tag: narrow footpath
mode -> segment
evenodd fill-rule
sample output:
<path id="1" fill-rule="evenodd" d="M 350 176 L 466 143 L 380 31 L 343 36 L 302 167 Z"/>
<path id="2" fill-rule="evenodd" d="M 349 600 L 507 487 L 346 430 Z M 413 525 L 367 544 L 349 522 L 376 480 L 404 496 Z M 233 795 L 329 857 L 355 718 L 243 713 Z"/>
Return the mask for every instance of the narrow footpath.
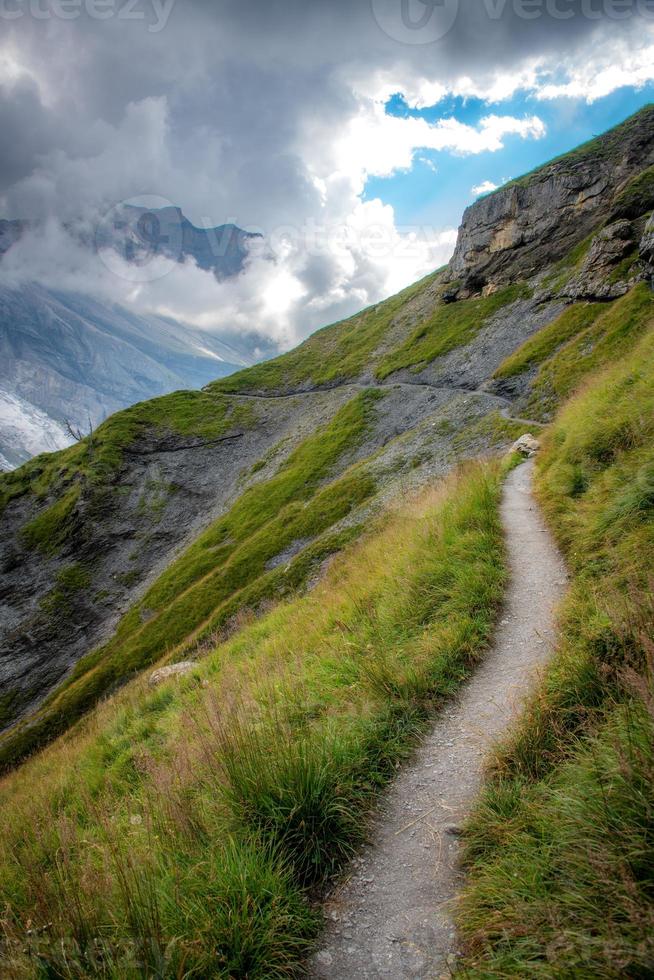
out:
<path id="1" fill-rule="evenodd" d="M 552 652 L 555 636 L 555 610 L 566 588 L 567 573 L 564 562 L 543 522 L 531 492 L 532 460 L 509 473 L 501 506 L 511 574 L 504 608 L 491 649 L 471 679 L 441 712 L 432 731 L 422 741 L 413 758 L 390 785 L 371 827 L 371 843 L 352 864 L 350 874 L 326 900 L 326 930 L 320 947 L 310 962 L 310 976 L 316 980 L 365 980 L 379 978 L 431 980 L 450 976 L 456 959 L 456 937 L 451 906 L 463 884 L 456 828 L 466 819 L 482 786 L 484 761 L 492 744 L 510 728 Z"/>

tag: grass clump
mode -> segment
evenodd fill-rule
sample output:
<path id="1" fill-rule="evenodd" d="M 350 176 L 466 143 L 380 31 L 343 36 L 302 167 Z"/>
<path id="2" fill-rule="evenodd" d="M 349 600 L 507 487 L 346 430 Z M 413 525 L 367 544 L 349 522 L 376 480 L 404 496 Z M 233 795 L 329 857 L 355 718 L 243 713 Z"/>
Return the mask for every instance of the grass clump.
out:
<path id="1" fill-rule="evenodd" d="M 593 324 L 599 315 L 606 310 L 606 305 L 599 303 L 583 303 L 569 306 L 552 322 L 540 330 L 504 360 L 492 376 L 497 379 L 511 378 L 540 365 L 565 343 Z"/>
<path id="2" fill-rule="evenodd" d="M 50 555 L 54 554 L 64 546 L 69 538 L 73 524 L 75 511 L 80 495 L 80 489 L 79 484 L 70 489 L 58 500 L 42 511 L 38 515 L 22 528 L 21 537 L 28 547 L 38 549 L 45 554 Z"/>
<path id="3" fill-rule="evenodd" d="M 417 372 L 430 362 L 454 349 L 470 342 L 482 328 L 488 319 L 508 304 L 528 295 L 527 284 L 514 284 L 501 289 L 489 296 L 463 300 L 453 303 L 438 305 L 430 317 L 420 323 L 406 341 L 383 357 L 376 370 L 376 375 L 380 380 L 403 368 L 410 368 Z"/>
<path id="4" fill-rule="evenodd" d="M 0 782 L 0 853 L 1 961 L 13 976 L 203 976 L 263 978 L 295 976 L 317 924 L 307 900 L 313 886 L 331 876 L 363 837 L 366 811 L 434 708 L 456 689 L 481 655 L 503 594 L 505 568 L 498 508 L 502 478 L 498 465 L 474 465 L 378 518 L 368 534 L 335 560 L 322 581 L 306 596 L 285 601 L 214 649 L 189 676 L 152 690 L 136 681 L 100 707 L 94 717 Z"/>
<path id="5" fill-rule="evenodd" d="M 654 209 L 654 166 L 650 166 L 630 180 L 614 201 L 612 208 L 613 217 L 620 218 L 634 219 L 642 216 Z"/>
<path id="6" fill-rule="evenodd" d="M 73 602 L 75 598 L 86 593 L 91 583 L 91 574 L 87 567 L 78 562 L 66 566 L 59 571 L 55 579 L 55 586 L 44 598 L 41 603 L 41 607 L 52 616 L 62 618 L 71 612 Z"/>
<path id="7" fill-rule="evenodd" d="M 559 260 L 552 265 L 550 270 L 541 283 L 542 287 L 550 290 L 555 294 L 559 294 L 574 275 L 581 270 L 592 243 L 599 229 L 595 228 L 589 235 L 575 246 Z"/>
<path id="8" fill-rule="evenodd" d="M 645 334 L 615 365 L 596 376 L 567 404 L 544 439 L 543 455 L 538 462 L 537 487 L 545 512 L 567 556 L 572 575 L 570 590 L 562 609 L 560 648 L 537 694 L 510 739 L 498 753 L 484 793 L 465 835 L 471 880 L 459 918 L 468 951 L 466 976 L 576 976 L 606 978 L 649 975 L 654 957 L 654 793 L 654 602 L 652 598 L 651 556 L 654 551 L 654 328 L 642 326 L 631 335 Z"/>
<path id="9" fill-rule="evenodd" d="M 518 421 L 504 416 L 498 411 L 493 411 L 484 415 L 467 425 L 456 434 L 452 441 L 452 447 L 455 452 L 462 453 L 476 448 L 481 449 L 485 447 L 494 448 L 513 442 L 525 433 L 525 422 Z M 536 435 L 541 427 L 531 423 L 532 435 Z"/>

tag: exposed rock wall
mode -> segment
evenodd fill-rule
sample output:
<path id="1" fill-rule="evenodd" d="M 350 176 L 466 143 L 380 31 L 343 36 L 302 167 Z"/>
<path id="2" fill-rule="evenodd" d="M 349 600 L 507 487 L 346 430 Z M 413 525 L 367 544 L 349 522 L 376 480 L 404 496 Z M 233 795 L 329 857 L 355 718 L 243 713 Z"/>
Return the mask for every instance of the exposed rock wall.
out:
<path id="1" fill-rule="evenodd" d="M 654 107 L 648 107 L 621 126 L 584 147 L 477 201 L 465 211 L 455 251 L 448 270 L 448 277 L 460 294 L 481 291 L 483 287 L 531 277 L 561 258 L 602 223 L 611 219 L 614 209 L 620 211 L 620 194 L 631 179 L 654 163 Z"/>

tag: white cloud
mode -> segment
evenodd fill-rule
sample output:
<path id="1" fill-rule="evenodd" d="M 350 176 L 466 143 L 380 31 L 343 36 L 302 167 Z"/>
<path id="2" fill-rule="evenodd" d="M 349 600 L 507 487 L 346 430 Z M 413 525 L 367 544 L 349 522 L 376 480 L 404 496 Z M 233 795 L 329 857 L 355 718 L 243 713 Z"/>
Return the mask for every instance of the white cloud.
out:
<path id="1" fill-rule="evenodd" d="M 531 90 L 537 83 L 539 67 L 544 63 L 542 59 L 533 59 L 520 68 L 509 72 L 504 69 L 497 71 L 482 71 L 474 78 L 469 75 L 451 75 L 447 81 L 435 81 L 422 75 L 416 75 L 405 68 L 397 72 L 376 72 L 369 78 L 356 74 L 351 80 L 356 91 L 372 95 L 376 100 L 385 102 L 396 94 L 400 94 L 410 108 L 419 110 L 435 106 L 449 97 L 476 98 L 490 104 L 510 100 L 519 90 Z"/>
<path id="2" fill-rule="evenodd" d="M 167 100 L 162 97 L 129 104 L 122 118 L 111 125 L 99 122 L 87 138 L 87 147 L 73 157 L 56 150 L 43 157 L 35 173 L 11 187 L 12 211 L 27 214 L 27 203 L 52 216 L 38 235 L 29 235 L 6 255 L 0 270 L 3 282 L 37 281 L 55 288 L 84 292 L 146 312 L 169 316 L 207 330 L 256 331 L 286 349 L 320 326 L 350 314 L 401 289 L 448 260 L 456 243 L 456 229 L 427 226 L 398 228 L 393 208 L 378 199 L 363 201 L 362 193 L 369 175 L 388 175 L 412 166 L 415 156 L 422 148 L 467 154 L 499 149 L 509 133 L 522 138 L 540 138 L 545 128 L 536 115 L 524 119 L 492 114 L 471 127 L 452 118 L 431 125 L 420 119 L 403 119 L 386 115 L 383 105 L 370 99 L 360 99 L 356 113 L 338 130 L 312 122 L 297 136 L 297 161 L 314 193 L 280 224 L 269 223 L 264 241 L 255 245 L 242 275 L 222 283 L 190 261 L 171 267 L 166 259 L 154 260 L 143 281 L 138 283 L 114 255 L 109 269 L 65 232 L 63 223 L 82 216 L 85 229 L 93 238 L 97 209 L 140 190 L 146 172 L 150 182 L 177 204 L 176 188 L 188 182 L 188 175 L 180 172 L 169 150 L 170 121 Z M 207 214 L 201 223 L 221 224 L 226 214 Z"/>
<path id="3" fill-rule="evenodd" d="M 219 282 L 212 273 L 198 268 L 192 259 L 173 265 L 166 257 L 155 257 L 141 270 L 141 280 L 134 282 L 132 268 L 114 251 L 109 262 L 84 246 L 53 216 L 39 229 L 26 233 L 5 255 L 0 266 L 0 284 L 14 289 L 32 281 L 53 289 L 90 295 L 111 303 L 118 303 L 138 313 L 152 313 L 172 318 L 205 330 L 236 334 L 259 333 L 282 349 L 288 349 L 316 328 L 350 314 L 393 293 L 446 262 L 454 249 L 456 230 L 435 230 L 428 227 L 398 230 L 392 207 L 376 200 L 355 203 L 350 213 L 329 227 L 304 226 L 286 227 L 284 237 L 255 240 L 242 274 Z"/>
<path id="4" fill-rule="evenodd" d="M 472 187 L 471 192 L 474 196 L 478 196 L 489 193 L 497 189 L 498 185 L 489 180 L 485 180 L 479 184 Z"/>
<path id="5" fill-rule="evenodd" d="M 430 123 L 422 118 L 400 117 L 387 114 L 381 101 L 366 100 L 361 102 L 358 113 L 351 118 L 331 145 L 329 159 L 322 164 L 332 168 L 332 175 L 346 174 L 359 194 L 369 176 L 387 177 L 399 171 L 411 169 L 415 152 L 426 149 L 462 155 L 502 150 L 506 136 L 515 135 L 524 139 L 541 139 L 546 133 L 545 123 L 536 115 L 519 118 L 508 115 L 491 114 L 482 118 L 477 126 L 466 125 L 452 116 Z M 319 171 L 319 165 L 314 164 L 313 170 Z"/>
<path id="6" fill-rule="evenodd" d="M 540 100 L 551 100 L 564 97 L 582 99 L 588 103 L 592 103 L 623 87 L 639 88 L 654 80 L 654 43 L 647 43 L 654 39 L 654 28 L 644 32 L 640 48 L 617 39 L 596 48 L 592 61 L 561 65 L 555 74 L 562 80 L 552 81 L 542 80 L 534 89 L 535 96 Z"/>
<path id="7" fill-rule="evenodd" d="M 590 46 L 586 43 L 558 58 L 554 55 L 529 57 L 508 72 L 504 67 L 480 70 L 475 76 L 469 74 L 453 75 L 446 80 L 435 80 L 405 68 L 394 73 L 387 70 L 374 72 L 367 78 L 360 72 L 351 78 L 355 90 L 372 94 L 375 99 L 385 101 L 395 94 L 401 94 L 410 108 L 423 109 L 441 104 L 446 98 L 477 98 L 490 105 L 509 101 L 522 92 L 543 101 L 564 98 L 576 98 L 591 103 L 623 87 L 639 88 L 654 81 L 654 25 L 650 19 L 632 20 L 630 31 L 613 29 L 595 37 Z"/>

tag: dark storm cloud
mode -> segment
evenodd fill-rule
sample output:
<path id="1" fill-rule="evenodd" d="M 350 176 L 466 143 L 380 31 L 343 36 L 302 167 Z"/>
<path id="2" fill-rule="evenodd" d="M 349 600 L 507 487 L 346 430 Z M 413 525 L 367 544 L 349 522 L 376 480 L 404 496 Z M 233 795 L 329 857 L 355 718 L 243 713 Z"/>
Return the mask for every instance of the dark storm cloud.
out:
<path id="1" fill-rule="evenodd" d="M 353 111 L 353 96 L 347 78 L 385 71 L 446 81 L 453 73 L 477 75 L 520 62 L 530 55 L 565 54 L 585 35 L 615 26 L 611 21 L 591 19 L 589 1 L 543 5 L 539 19 L 530 19 L 537 8 L 512 0 L 461 0 L 454 23 L 446 36 L 431 43 L 403 43 L 384 32 L 403 0 L 360 0 L 356 2 L 223 2 L 176 0 L 162 29 L 151 0 L 141 0 L 129 13 L 142 19 L 122 19 L 122 4 L 117 0 L 113 15 L 102 21 L 87 15 L 82 1 L 75 19 L 38 19 L 30 14 L 30 2 L 13 1 L 24 16 L 4 23 L 6 44 L 38 79 L 42 98 L 22 79 L 3 91 L 3 114 L 9 135 L 0 164 L 0 186 L 5 188 L 33 172 L 36 155 L 65 148 L 70 156 L 91 156 L 102 141 L 101 122 L 110 140 L 129 103 L 165 97 L 167 106 L 166 150 L 170 155 L 168 176 L 157 174 L 170 186 L 148 189 L 190 198 L 190 208 L 239 214 L 250 223 L 279 219 L 280 209 L 295 213 L 310 205 L 314 195 L 299 160 L 302 123 L 308 115 L 320 120 L 322 128 L 335 127 Z M 124 196 L 145 191 L 149 174 L 139 172 L 140 148 L 137 140 L 131 147 L 131 168 L 126 166 Z M 417 0 L 408 9 L 415 22 L 430 7 Z M 177 184 L 185 173 L 192 193 Z M 448 0 L 442 10 L 434 6 L 434 15 L 447 16 Z M 145 139 L 144 170 L 150 148 Z M 627 32 L 634 23 L 623 23 L 618 27 Z M 116 181 L 110 179 L 108 191 L 113 194 Z"/>
<path id="2" fill-rule="evenodd" d="M 0 132 L 2 136 L 0 143 L 0 194 L 18 179 L 32 171 L 37 162 L 38 155 L 54 144 L 53 125 L 49 115 L 41 103 L 37 86 L 28 79 L 22 79 L 13 86 L 0 86 Z"/>

